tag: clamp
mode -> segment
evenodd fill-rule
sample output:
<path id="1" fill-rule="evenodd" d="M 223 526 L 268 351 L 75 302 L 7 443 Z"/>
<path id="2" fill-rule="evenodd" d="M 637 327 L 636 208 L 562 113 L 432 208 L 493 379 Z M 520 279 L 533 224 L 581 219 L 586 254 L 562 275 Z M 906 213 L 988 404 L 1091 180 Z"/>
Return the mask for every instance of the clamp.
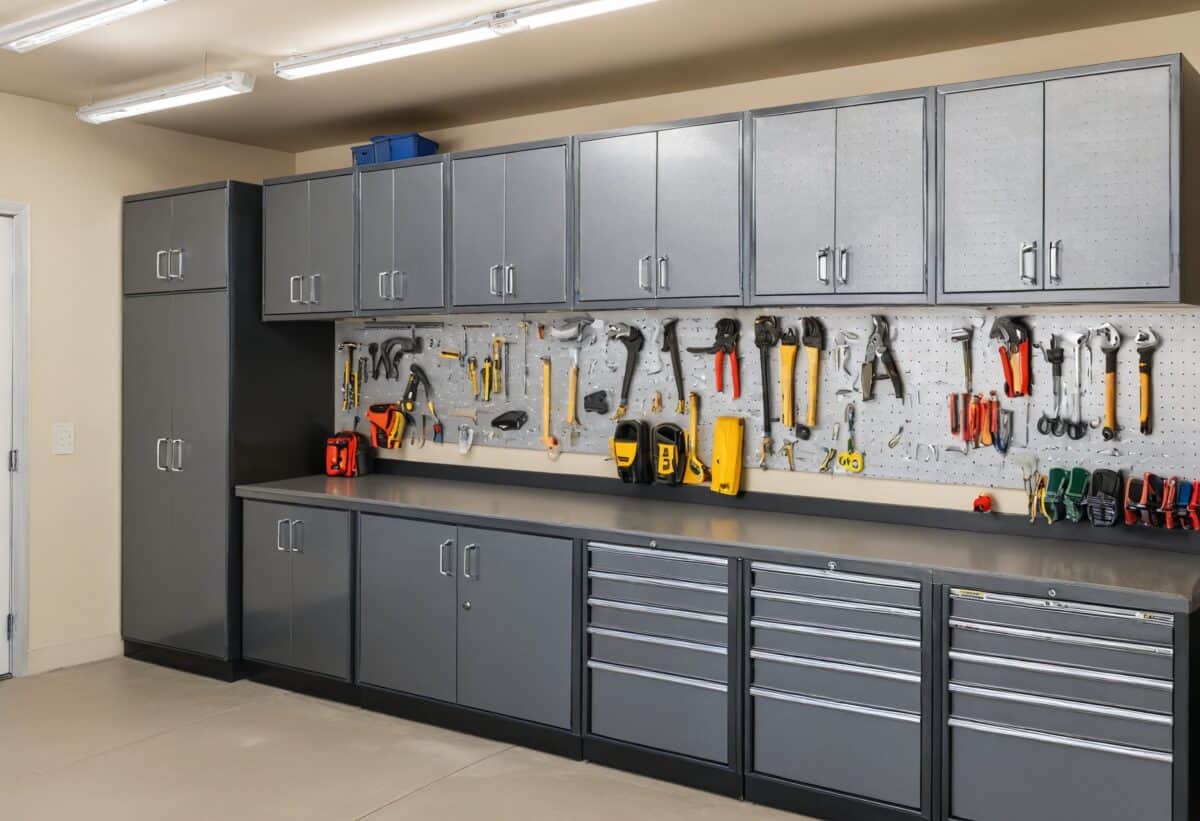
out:
<path id="1" fill-rule="evenodd" d="M 738 355 L 738 342 L 740 335 L 740 322 L 733 318 L 722 318 L 716 322 L 716 337 L 713 345 L 706 347 L 687 347 L 689 353 L 715 355 L 715 387 L 718 393 L 723 392 L 724 384 L 724 363 L 727 355 L 730 359 L 732 394 L 734 399 L 740 399 L 740 365 Z"/>
<path id="2" fill-rule="evenodd" d="M 1029 395 L 1031 385 L 1031 345 L 1029 328 L 1021 320 L 1011 317 L 999 317 L 994 322 L 990 337 L 1001 342 L 999 352 L 1005 380 L 1005 393 L 1010 398 Z"/>
<path id="3" fill-rule="evenodd" d="M 879 377 L 877 373 L 877 366 L 881 365 L 892 383 L 894 394 L 898 399 L 903 399 L 904 395 L 903 383 L 890 348 L 890 331 L 887 319 L 882 316 L 872 316 L 873 331 L 867 343 L 864 363 L 862 367 L 861 387 L 864 402 L 873 399 L 875 382 Z"/>

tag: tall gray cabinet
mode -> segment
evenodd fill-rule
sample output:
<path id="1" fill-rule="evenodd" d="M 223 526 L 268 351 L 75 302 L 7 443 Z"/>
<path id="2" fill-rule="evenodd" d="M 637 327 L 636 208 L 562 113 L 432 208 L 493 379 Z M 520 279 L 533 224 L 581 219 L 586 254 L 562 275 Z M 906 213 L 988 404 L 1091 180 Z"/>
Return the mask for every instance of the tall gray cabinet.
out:
<path id="1" fill-rule="evenodd" d="M 130 197 L 124 199 L 124 262 L 122 500 L 122 633 L 130 653 L 154 650 L 183 653 L 227 663 L 240 657 L 240 570 L 237 507 L 231 503 L 233 484 L 310 473 L 320 467 L 319 444 L 330 422 L 324 382 L 331 366 L 332 329 L 315 326 L 269 327 L 260 323 L 261 188 L 230 182 Z"/>

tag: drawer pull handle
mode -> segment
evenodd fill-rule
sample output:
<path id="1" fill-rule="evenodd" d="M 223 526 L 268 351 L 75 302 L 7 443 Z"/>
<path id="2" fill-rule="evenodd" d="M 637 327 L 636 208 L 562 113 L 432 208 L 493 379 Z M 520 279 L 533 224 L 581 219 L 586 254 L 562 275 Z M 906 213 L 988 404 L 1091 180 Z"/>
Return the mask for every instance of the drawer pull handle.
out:
<path id="1" fill-rule="evenodd" d="M 846 601 L 838 599 L 829 599 L 790 594 L 776 593 L 767 591 L 753 590 L 751 594 L 752 598 L 818 606 L 907 617 L 919 619 L 921 615 L 920 610 L 889 606 Z"/>
<path id="2" fill-rule="evenodd" d="M 770 700 L 786 702 L 827 709 L 917 724 L 921 724 L 921 716 L 918 714 L 868 707 L 841 702 L 837 702 L 778 692 L 773 690 L 752 686 L 749 690 L 751 696 Z"/>
<path id="3" fill-rule="evenodd" d="M 1108 683 L 1123 684 L 1167 691 L 1173 691 L 1173 682 L 1128 675 L 1104 672 L 1083 668 L 1077 668 L 984 655 L 951 650 L 948 655 L 951 660 L 1042 673 L 1107 682 Z"/>
<path id="4" fill-rule="evenodd" d="M 759 630 L 777 631 L 794 633 L 906 648 L 907 649 L 919 650 L 921 645 L 920 640 L 848 631 L 804 625 L 800 625 L 756 619 L 751 619 L 751 627 Z"/>
<path id="5" fill-rule="evenodd" d="M 587 602 L 589 607 L 595 607 L 629 611 L 653 615 L 672 617 L 695 621 L 699 621 L 717 624 L 727 624 L 727 617 L 719 615 L 678 610 L 595 598 L 589 598 Z"/>
<path id="6" fill-rule="evenodd" d="M 724 558 L 663 550 L 597 542 L 588 542 L 588 550 L 594 550 L 623 553 L 659 558 L 664 558 L 724 567 L 728 567 L 728 560 Z"/>
<path id="7" fill-rule="evenodd" d="M 981 601 L 993 603 L 1027 607 L 1043 610 L 1067 612 L 1086 615 L 1101 616 L 1146 622 L 1164 626 L 1173 626 L 1174 616 L 1154 612 L 1131 610 L 1107 606 L 1045 599 L 1039 599 L 1007 594 L 1001 594 L 958 588 L 951 588 L 951 598 L 969 601 Z"/>
<path id="8" fill-rule="evenodd" d="M 1068 633 L 1050 632 L 968 621 L 959 619 L 951 619 L 948 624 L 953 628 L 973 632 L 1039 640 L 1064 644 L 1083 646 L 1169 657 L 1174 657 L 1173 648 L 1156 645 L 1152 645 L 1097 638 Z"/>
<path id="9" fill-rule="evenodd" d="M 614 573 L 599 571 L 589 571 L 587 576 L 591 579 L 596 579 L 645 585 L 659 587 L 727 595 L 728 591 L 725 586 L 704 584 L 700 583 Z"/>
<path id="10" fill-rule="evenodd" d="M 794 566 L 755 562 L 750 566 L 754 572 L 768 572 L 860 583 L 886 587 L 919 590 L 921 586 L 920 582 L 849 573 L 831 569 Z"/>
<path id="11" fill-rule="evenodd" d="M 1037 732 L 1028 731 L 954 718 L 948 720 L 949 727 L 975 731 L 983 733 L 1053 744 L 1098 752 L 1102 752 L 1170 764 L 1174 760 L 1171 754 L 1096 742 L 1086 741 L 1069 737 Z"/>
<path id="12" fill-rule="evenodd" d="M 987 699 L 1039 706 L 1115 718 L 1126 719 L 1164 726 L 1173 726 L 1174 722 L 1172 716 L 1106 706 L 1016 692 L 995 690 L 952 682 L 949 686 L 949 692 Z"/>
<path id="13" fill-rule="evenodd" d="M 618 674 L 650 679 L 724 693 L 728 690 L 725 685 L 713 682 L 688 678 L 657 672 L 615 665 L 604 662 L 589 660 L 586 665 L 591 669 L 601 670 Z"/>
<path id="14" fill-rule="evenodd" d="M 599 627 L 589 626 L 587 630 L 588 635 L 593 635 L 638 642 L 719 655 L 727 655 L 728 651 L 725 646 L 701 644 L 662 637 L 639 634 Z"/>
<path id="15" fill-rule="evenodd" d="M 750 654 L 752 659 L 852 674 L 872 677 L 906 683 L 919 685 L 921 681 L 920 675 L 820 660 L 800 657 L 783 655 L 761 650 L 752 650 Z"/>

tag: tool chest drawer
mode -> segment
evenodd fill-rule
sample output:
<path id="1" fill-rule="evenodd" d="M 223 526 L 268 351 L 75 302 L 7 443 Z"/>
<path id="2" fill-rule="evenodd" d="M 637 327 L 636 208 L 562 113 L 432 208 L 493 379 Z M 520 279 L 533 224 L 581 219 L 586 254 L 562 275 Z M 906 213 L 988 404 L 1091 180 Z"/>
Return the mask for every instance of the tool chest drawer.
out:
<path id="1" fill-rule="evenodd" d="M 649 636 L 597 627 L 588 627 L 589 658 L 608 663 L 724 683 L 728 681 L 729 661 L 727 647 L 682 641 L 663 637 Z"/>
<path id="2" fill-rule="evenodd" d="M 644 577 L 593 570 L 588 572 L 589 595 L 608 600 L 621 601 L 689 611 L 723 615 L 728 612 L 728 592 L 726 586 L 659 578 Z"/>
<path id="3" fill-rule="evenodd" d="M 753 707 L 752 768 L 754 772 L 915 809 L 921 805 L 921 716 L 900 711 L 882 710 L 752 687 L 749 691 Z"/>
<path id="4" fill-rule="evenodd" d="M 1012 729 L 953 717 L 950 721 L 949 760 L 949 817 L 966 821 L 1062 821 L 1076 818 L 1091 821 L 1169 821 L 1172 817 L 1172 758 L 1170 754 L 1081 740 L 1053 734 Z"/>
<path id="5" fill-rule="evenodd" d="M 911 712 L 919 714 L 921 709 L 921 679 L 919 674 L 905 673 L 785 655 L 755 649 L 751 651 L 753 685 L 772 690 L 799 694 L 857 704 Z"/>
<path id="6" fill-rule="evenodd" d="M 723 764 L 729 761 L 728 740 L 729 716 L 727 689 L 724 684 L 681 677 L 589 660 L 590 692 L 590 733 Z"/>
<path id="7" fill-rule="evenodd" d="M 763 591 L 755 589 L 751 592 L 753 618 L 799 624 L 824 626 L 837 629 L 897 636 L 919 639 L 921 631 L 921 611 L 913 609 Z"/>
<path id="8" fill-rule="evenodd" d="M 588 600 L 590 625 L 628 632 L 724 646 L 728 644 L 728 622 L 726 616 L 706 613 L 696 613 L 638 604 L 600 599 L 591 596 Z"/>
<path id="9" fill-rule="evenodd" d="M 686 553 L 597 542 L 589 542 L 588 547 L 589 570 L 636 576 L 671 579 L 717 585 L 727 585 L 729 578 L 729 560 L 725 558 Z"/>
<path id="10" fill-rule="evenodd" d="M 950 596 L 950 618 L 956 619 L 1112 639 L 1172 646 L 1173 641 L 1173 617 L 1165 614 L 1050 599 L 1041 599 L 958 588 L 952 588 Z"/>
<path id="11" fill-rule="evenodd" d="M 753 646 L 759 649 L 796 656 L 844 662 L 873 667 L 919 673 L 921 669 L 921 645 L 918 640 L 863 633 L 858 633 L 804 625 L 796 625 L 753 619 L 751 623 Z"/>
<path id="12" fill-rule="evenodd" d="M 915 608 L 921 606 L 921 587 L 919 582 L 847 573 L 828 569 L 755 562 L 751 565 L 754 589 L 760 590 Z"/>

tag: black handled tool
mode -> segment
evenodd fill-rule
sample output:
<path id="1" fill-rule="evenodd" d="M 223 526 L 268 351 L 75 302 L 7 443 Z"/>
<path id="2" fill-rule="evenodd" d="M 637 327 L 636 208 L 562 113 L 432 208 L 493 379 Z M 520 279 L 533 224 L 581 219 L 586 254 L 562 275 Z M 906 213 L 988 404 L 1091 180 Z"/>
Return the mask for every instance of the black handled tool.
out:
<path id="1" fill-rule="evenodd" d="M 677 394 L 677 413 L 683 414 L 686 410 L 681 360 L 677 332 L 678 318 L 672 318 L 663 321 L 663 333 L 662 352 L 669 352 Z"/>
<path id="2" fill-rule="evenodd" d="M 619 404 L 611 419 L 619 420 L 627 413 L 629 397 L 638 356 L 644 345 L 644 336 L 638 328 L 625 323 L 615 323 L 609 325 L 607 332 L 608 337 L 622 342 L 626 349 L 626 362 Z"/>
<path id="3" fill-rule="evenodd" d="M 770 350 L 779 343 L 782 333 L 779 316 L 762 315 L 756 318 L 754 324 L 754 335 L 755 345 L 759 351 L 760 363 L 763 425 L 763 437 L 760 453 L 760 467 L 765 468 L 767 459 L 772 449 L 772 422 L 770 404 L 771 381 L 769 371 Z"/>

